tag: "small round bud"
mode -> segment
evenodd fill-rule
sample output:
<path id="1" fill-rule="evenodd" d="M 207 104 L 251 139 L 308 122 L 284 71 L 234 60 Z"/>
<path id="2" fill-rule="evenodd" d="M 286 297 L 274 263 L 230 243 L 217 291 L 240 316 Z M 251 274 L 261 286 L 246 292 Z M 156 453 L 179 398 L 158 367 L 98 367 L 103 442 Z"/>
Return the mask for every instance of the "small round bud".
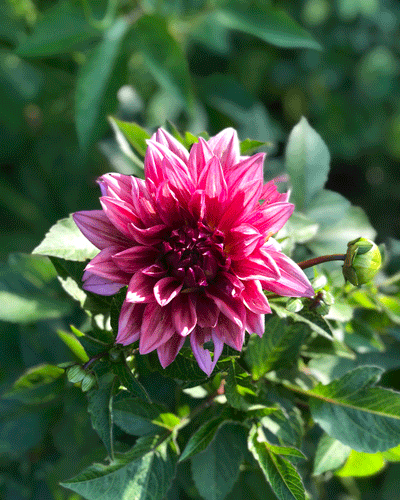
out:
<path id="1" fill-rule="evenodd" d="M 343 267 L 343 274 L 346 280 L 356 286 L 364 284 L 372 280 L 377 273 L 381 266 L 381 255 L 378 246 L 370 240 L 361 237 L 348 243 L 348 248 Z"/>
<path id="2" fill-rule="evenodd" d="M 85 370 L 79 365 L 75 365 L 73 366 L 72 366 L 66 370 L 68 380 L 72 383 L 77 383 L 81 382 L 84 378 L 86 374 Z"/>
<path id="3" fill-rule="evenodd" d="M 87 373 L 82 381 L 81 388 L 83 392 L 86 392 L 93 387 L 96 383 L 96 376 L 92 373 Z"/>

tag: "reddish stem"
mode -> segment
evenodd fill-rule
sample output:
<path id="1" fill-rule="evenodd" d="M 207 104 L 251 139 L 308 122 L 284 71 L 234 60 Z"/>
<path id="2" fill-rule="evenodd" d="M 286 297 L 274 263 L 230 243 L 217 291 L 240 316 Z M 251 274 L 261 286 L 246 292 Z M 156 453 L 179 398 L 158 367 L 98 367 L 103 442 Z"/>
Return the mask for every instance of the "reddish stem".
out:
<path id="1" fill-rule="evenodd" d="M 305 269 L 325 262 L 336 261 L 342 260 L 343 262 L 346 258 L 346 254 L 334 254 L 332 255 L 327 255 L 318 257 L 311 259 L 306 260 L 298 263 L 297 264 L 301 269 Z"/>

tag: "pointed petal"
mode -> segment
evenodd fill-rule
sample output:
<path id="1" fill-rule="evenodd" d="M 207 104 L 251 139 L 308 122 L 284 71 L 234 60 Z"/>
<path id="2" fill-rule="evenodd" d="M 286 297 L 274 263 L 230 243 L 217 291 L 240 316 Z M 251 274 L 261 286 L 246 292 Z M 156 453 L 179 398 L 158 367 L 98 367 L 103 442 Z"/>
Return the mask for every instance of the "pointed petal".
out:
<path id="1" fill-rule="evenodd" d="M 207 296 L 213 300 L 222 313 L 230 319 L 234 323 L 240 328 L 243 328 L 245 317 L 245 309 L 243 304 L 241 300 L 223 293 L 214 286 L 209 286 L 205 292 Z"/>
<path id="2" fill-rule="evenodd" d="M 185 147 L 176 139 L 172 135 L 162 128 L 159 128 L 153 137 L 155 141 L 165 146 L 177 156 L 186 163 L 187 163 L 189 157 L 189 153 Z"/>
<path id="3" fill-rule="evenodd" d="M 131 303 L 124 301 L 120 312 L 118 328 L 118 333 L 115 342 L 124 345 L 128 345 L 138 340 L 140 336 L 143 313 L 146 306 L 145 304 Z"/>
<path id="4" fill-rule="evenodd" d="M 152 143 L 147 146 L 144 162 L 144 168 L 145 180 L 147 188 L 149 192 L 154 193 L 158 187 L 165 179 L 165 177 L 162 166 L 162 162 L 163 156 L 157 148 L 156 149 Z"/>
<path id="5" fill-rule="evenodd" d="M 275 182 L 278 180 L 271 180 L 264 185 L 260 198 L 263 200 L 263 203 L 267 204 L 283 202 L 287 202 L 289 198 L 289 193 L 279 193 L 276 187 Z"/>
<path id="6" fill-rule="evenodd" d="M 249 224 L 242 224 L 228 231 L 225 242 L 225 249 L 232 260 L 241 260 L 249 256 L 254 251 L 256 247 L 262 246 L 266 238 L 253 226 Z"/>
<path id="7" fill-rule="evenodd" d="M 140 354 L 146 354 L 156 349 L 170 339 L 175 332 L 171 318 L 171 311 L 169 306 L 163 307 L 156 303 L 146 304 L 143 316 L 139 346 L 139 350 Z"/>
<path id="8" fill-rule="evenodd" d="M 83 289 L 90 292 L 100 295 L 106 296 L 110 296 L 116 294 L 125 284 L 117 283 L 90 273 L 88 273 L 82 286 Z"/>
<path id="9" fill-rule="evenodd" d="M 154 294 L 155 298 L 160 305 L 161 306 L 165 306 L 170 302 L 178 295 L 182 288 L 183 284 L 175 278 L 171 277 L 166 277 L 157 281 L 154 287 Z"/>
<path id="10" fill-rule="evenodd" d="M 190 340 L 193 353 L 198 363 L 200 368 L 209 376 L 210 376 L 221 354 L 223 347 L 223 343 L 217 336 L 204 333 L 203 329 L 197 327 L 195 331 L 190 335 Z M 211 337 L 214 343 L 214 355 L 212 360 L 211 355 L 209 351 L 203 347 L 204 342 L 208 341 L 208 337 Z"/>
<path id="11" fill-rule="evenodd" d="M 127 175 L 116 173 L 108 173 L 98 178 L 97 182 L 98 182 L 102 190 L 103 196 L 107 196 L 112 197 L 121 201 L 131 203 L 132 194 L 131 193 L 131 184 L 133 177 L 129 175 Z"/>
<path id="12" fill-rule="evenodd" d="M 154 286 L 158 279 L 146 275 L 139 271 L 131 279 L 128 288 L 126 297 L 126 301 L 132 303 L 146 303 L 155 302 L 154 291 L 153 293 Z"/>
<path id="13" fill-rule="evenodd" d="M 129 228 L 129 223 L 140 223 L 139 219 L 133 211 L 132 207 L 125 202 L 109 197 L 101 197 L 100 202 L 107 217 L 110 221 L 118 230 L 131 239 Z"/>
<path id="14" fill-rule="evenodd" d="M 264 208 L 261 208 L 246 218 L 246 222 L 251 224 L 259 230 L 263 234 L 266 236 L 274 234 L 280 230 L 291 216 L 294 210 L 294 205 L 290 203 L 277 203 L 268 205 Z"/>
<path id="15" fill-rule="evenodd" d="M 189 170 L 194 181 L 196 182 L 200 176 L 202 171 L 205 166 L 213 156 L 213 153 L 205 140 L 201 137 L 199 137 L 199 141 L 192 145 L 189 156 L 188 165 Z"/>
<path id="16" fill-rule="evenodd" d="M 277 280 L 280 276 L 280 270 L 274 259 L 266 252 L 261 251 L 262 247 L 257 249 L 248 257 L 242 260 L 232 261 L 232 269 L 238 278 L 242 280 Z"/>
<path id="17" fill-rule="evenodd" d="M 159 253 L 155 248 L 151 247 L 138 245 L 116 253 L 112 257 L 115 264 L 124 272 L 133 274 L 152 265 L 155 261 Z"/>
<path id="18" fill-rule="evenodd" d="M 125 247 L 131 244 L 131 240 L 129 239 L 116 228 L 110 221 L 103 210 L 94 210 L 90 211 L 83 211 L 74 213 L 73 218 L 77 226 L 87 239 L 99 249 L 103 249 L 111 245 L 120 245 L 121 247 Z"/>
<path id="19" fill-rule="evenodd" d="M 241 297 L 246 307 L 253 312 L 259 314 L 271 313 L 271 309 L 269 305 L 268 301 L 262 290 L 261 282 L 257 280 L 249 280 L 243 282 L 245 287 Z"/>
<path id="20" fill-rule="evenodd" d="M 220 314 L 217 326 L 212 330 L 213 332 L 222 342 L 239 351 L 241 351 L 243 344 L 245 332 L 244 327 L 242 329 L 223 314 Z"/>
<path id="21" fill-rule="evenodd" d="M 168 341 L 158 347 L 157 351 L 160 363 L 164 369 L 165 368 L 174 361 L 178 353 L 182 347 L 187 337 L 183 337 L 175 333 Z"/>
<path id="22" fill-rule="evenodd" d="M 207 141 L 208 145 L 215 155 L 220 158 L 223 169 L 231 168 L 239 162 L 240 158 L 240 146 L 236 130 L 232 128 L 226 128 L 218 134 Z"/>
<path id="23" fill-rule="evenodd" d="M 249 334 L 256 333 L 259 337 L 263 336 L 265 329 L 265 314 L 258 314 L 248 310 L 246 316 L 246 329 Z"/>
<path id="24" fill-rule="evenodd" d="M 85 282 L 85 277 L 88 273 L 97 275 L 106 279 L 127 285 L 130 279 L 131 275 L 123 271 L 117 266 L 113 260 L 114 254 L 121 251 L 121 247 L 111 246 L 100 251 L 89 263 L 85 268 L 85 272 L 82 278 Z"/>
<path id="25" fill-rule="evenodd" d="M 196 304 L 197 324 L 201 327 L 215 327 L 217 323 L 219 314 L 219 309 L 213 300 L 209 298 L 204 295 L 199 295 L 197 298 Z"/>
<path id="26" fill-rule="evenodd" d="M 160 224 L 153 226 L 142 228 L 138 225 L 133 222 L 128 224 L 128 230 L 131 236 L 138 244 L 146 246 L 151 246 L 158 243 L 163 240 L 163 239 L 169 231 L 169 228 L 164 224 Z"/>
<path id="27" fill-rule="evenodd" d="M 193 299 L 189 293 L 182 293 L 177 297 L 175 298 L 171 305 L 173 323 L 177 333 L 182 336 L 186 336 L 193 331 L 195 327 L 197 322 L 196 307 Z"/>
<path id="28" fill-rule="evenodd" d="M 256 180 L 259 184 L 260 193 L 261 195 L 263 184 L 263 165 L 265 157 L 265 153 L 257 153 L 242 161 L 235 165 L 235 168 L 228 171 L 226 177 L 230 192 L 232 196 L 241 190 L 245 190 L 249 182 Z"/>
<path id="29" fill-rule="evenodd" d="M 217 198 L 222 203 L 226 200 L 228 191 L 227 190 L 227 185 L 220 161 L 216 156 L 213 156 L 205 166 L 200 176 L 198 183 L 198 188 L 203 189 L 206 196 L 210 198 Z"/>

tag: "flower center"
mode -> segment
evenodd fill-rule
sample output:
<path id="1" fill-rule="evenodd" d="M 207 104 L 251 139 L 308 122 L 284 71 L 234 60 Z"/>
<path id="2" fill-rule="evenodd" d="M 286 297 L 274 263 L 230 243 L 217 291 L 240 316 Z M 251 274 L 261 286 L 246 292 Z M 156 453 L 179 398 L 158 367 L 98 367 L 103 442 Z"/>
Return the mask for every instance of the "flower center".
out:
<path id="1" fill-rule="evenodd" d="M 162 243 L 162 249 L 164 265 L 168 268 L 170 275 L 182 280 L 185 288 L 193 288 L 204 287 L 214 279 L 219 269 L 228 269 L 229 263 L 224 251 L 224 234 L 220 231 L 212 231 L 207 227 L 202 224 L 195 228 L 189 227 L 178 228 L 172 231 L 168 240 Z"/>

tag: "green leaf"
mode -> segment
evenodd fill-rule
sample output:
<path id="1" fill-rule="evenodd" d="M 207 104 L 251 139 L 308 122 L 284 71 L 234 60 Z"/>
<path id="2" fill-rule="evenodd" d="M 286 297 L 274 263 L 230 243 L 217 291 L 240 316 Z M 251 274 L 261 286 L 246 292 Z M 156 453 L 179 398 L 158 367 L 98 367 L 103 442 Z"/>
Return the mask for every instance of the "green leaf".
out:
<path id="1" fill-rule="evenodd" d="M 144 156 L 147 149 L 147 145 L 146 140 L 151 138 L 149 133 L 143 128 L 137 124 L 133 122 L 125 122 L 121 120 L 117 119 L 113 117 L 109 117 L 109 121 L 114 124 L 121 131 L 124 136 L 138 153 L 142 156 Z"/>
<path id="2" fill-rule="evenodd" d="M 0 423 L 0 452 L 3 460 L 6 455 L 10 454 L 13 461 L 15 461 L 17 457 L 25 453 L 30 449 L 36 446 L 41 440 L 46 430 L 44 424 L 43 419 L 38 413 L 34 414 L 30 413 L 25 415 L 18 416 L 5 420 Z"/>
<path id="3" fill-rule="evenodd" d="M 68 53 L 78 49 L 83 42 L 87 42 L 100 36 L 100 32 L 91 26 L 85 18 L 83 10 L 76 7 L 70 2 L 61 2 L 48 9 L 35 25 L 33 33 L 29 36 L 17 47 L 16 52 L 19 56 L 36 57 L 45 57 Z"/>
<path id="4" fill-rule="evenodd" d="M 99 250 L 93 245 L 87 239 L 78 228 L 73 220 L 72 215 L 67 218 L 62 219 L 52 226 L 42 242 L 33 250 L 32 254 L 38 254 L 61 258 L 66 260 L 83 262 L 88 259 L 91 259 L 98 254 Z"/>
<path id="5" fill-rule="evenodd" d="M 239 1 L 231 0 L 225 8 L 219 12 L 218 19 L 220 23 L 228 28 L 238 30 L 256 37 L 268 43 L 285 48 L 304 48 L 322 50 L 321 45 L 313 39 L 309 33 L 301 27 L 288 15 L 284 11 L 278 10 L 268 5 L 263 9 L 253 4 L 251 9 Z"/>
<path id="6" fill-rule="evenodd" d="M 57 330 L 57 334 L 60 339 L 68 346 L 73 353 L 80 361 L 85 362 L 89 360 L 89 358 L 84 349 L 82 345 L 76 337 L 71 333 L 60 330 Z"/>
<path id="7" fill-rule="evenodd" d="M 138 440 L 132 450 L 125 454 L 116 454 L 115 460 L 110 465 L 94 464 L 71 479 L 61 484 L 81 495 L 88 500 L 107 500 L 126 499 L 151 500 L 163 500 L 172 482 L 175 472 L 176 456 L 167 440 L 159 444 L 160 436 L 148 436 Z"/>
<path id="8" fill-rule="evenodd" d="M 158 365 L 162 375 L 171 378 L 181 380 L 185 382 L 202 382 L 208 378 L 206 374 L 201 370 L 190 348 L 188 349 L 182 348 L 175 359 L 173 363 L 172 363 L 164 369 L 162 369 L 161 365 Z"/>
<path id="9" fill-rule="evenodd" d="M 244 427 L 239 424 L 228 422 L 221 426 L 206 450 L 192 457 L 192 472 L 194 481 L 201 496 L 206 500 L 223 500 L 227 494 L 232 488 L 239 474 L 239 468 L 244 456 L 247 451 L 246 444 L 246 432 Z"/>
<path id="10" fill-rule="evenodd" d="M 324 434 L 319 441 L 315 457 L 313 474 L 318 475 L 328 471 L 332 471 L 337 469 L 342 466 L 345 461 L 350 454 L 351 448 L 343 444 L 339 441 L 326 434 Z"/>
<path id="11" fill-rule="evenodd" d="M 330 167 L 330 155 L 327 147 L 322 139 L 316 131 L 309 125 L 307 120 L 303 117 L 290 133 L 286 150 L 286 166 L 293 188 L 292 196 L 297 210 L 303 211 L 308 207 L 311 201 L 322 189 L 327 179 Z"/>
<path id="12" fill-rule="evenodd" d="M 82 149 L 86 151 L 96 138 L 100 131 L 104 128 L 106 115 L 114 110 L 117 101 L 116 94 L 121 82 L 118 75 L 118 65 L 122 42 L 130 25 L 127 19 L 120 17 L 114 23 L 104 34 L 103 38 L 90 54 L 85 62 L 81 67 L 77 78 L 75 101 L 75 117 L 77 132 Z"/>
<path id="13" fill-rule="evenodd" d="M 266 373 L 274 368 L 286 368 L 294 364 L 298 357 L 300 348 L 310 331 L 306 325 L 301 323 L 296 323 L 292 324 L 277 316 L 273 316 L 266 322 L 264 335 L 261 338 L 256 335 L 252 335 L 248 343 L 245 356 L 245 360 L 251 371 L 254 380 L 258 380 Z"/>
<path id="14" fill-rule="evenodd" d="M 190 438 L 188 442 L 179 459 L 181 461 L 193 456 L 207 448 L 210 443 L 214 437 L 219 427 L 223 421 L 223 417 L 217 417 L 210 420 L 200 427 Z"/>
<path id="15" fill-rule="evenodd" d="M 181 422 L 179 418 L 173 414 L 169 413 L 165 408 L 159 405 L 134 398 L 127 398 L 115 402 L 113 410 L 114 420 L 115 424 L 127 433 L 132 435 L 139 436 L 160 431 L 160 427 L 166 428 L 170 431 Z"/>
<path id="16" fill-rule="evenodd" d="M 225 395 L 230 406 L 239 410 L 246 411 L 252 408 L 256 404 L 257 404 L 255 388 L 250 376 L 246 371 L 241 368 L 235 360 L 231 360 L 231 365 L 228 371 L 228 374 L 226 378 L 225 389 Z"/>
<path id="17" fill-rule="evenodd" d="M 258 436 L 257 429 L 254 425 L 249 434 L 248 446 L 255 459 L 259 464 L 266 478 L 279 500 L 305 500 L 305 491 L 300 477 L 293 465 L 289 461 L 274 453 L 267 442 L 258 442 Z"/>
<path id="18" fill-rule="evenodd" d="M 13 399 L 29 404 L 40 404 L 51 400 L 58 396 L 64 385 L 64 381 L 61 377 L 64 373 L 63 369 L 53 365 L 47 364 L 43 364 L 30 368 L 14 382 L 13 386 L 3 395 L 4 398 Z"/>
<path id="19" fill-rule="evenodd" d="M 400 443 L 400 393 L 383 388 L 375 386 L 384 370 L 371 366 L 362 366 L 355 369 L 326 385 L 320 384 L 306 393 L 311 397 L 310 406 L 312 417 L 322 428 L 327 433 L 358 452 L 374 453 L 392 448 Z"/>
<path id="20" fill-rule="evenodd" d="M 167 22 L 163 17 L 154 14 L 141 17 L 135 25 L 132 31 L 133 39 L 135 46 L 139 48 L 143 55 L 147 68 L 159 85 L 179 99 L 183 106 L 192 107 L 193 99 L 188 63 L 185 55 L 180 45 L 171 34 Z"/>
<path id="21" fill-rule="evenodd" d="M 386 460 L 390 462 L 400 462 L 400 445 L 398 445 L 398 446 L 391 449 L 387 450 L 384 452 L 382 452 L 382 455 L 385 459 Z"/>
<path id="22" fill-rule="evenodd" d="M 240 151 L 241 155 L 247 155 L 251 154 L 256 150 L 262 146 L 266 145 L 266 142 L 248 139 L 244 139 L 246 140 L 240 142 Z"/>
<path id="23" fill-rule="evenodd" d="M 385 461 L 381 453 L 377 453 L 373 454 L 369 453 L 364 453 L 353 450 L 352 449 L 346 462 L 342 468 L 334 473 L 336 475 L 342 477 L 364 477 L 373 475 L 382 470 L 385 466 Z"/>
<path id="24" fill-rule="evenodd" d="M 147 401 L 151 401 L 145 389 L 126 364 L 125 362 L 123 363 L 117 363 L 113 364 L 112 368 L 114 372 L 117 376 L 121 385 L 123 385 L 131 394 L 140 398 Z"/>
<path id="25" fill-rule="evenodd" d="M 88 397 L 88 412 L 90 413 L 92 425 L 103 442 L 112 461 L 114 457 L 113 432 L 113 415 L 112 408 L 113 394 L 115 382 L 115 377 L 113 374 L 107 373 L 100 378 L 98 388 L 93 388 L 87 393 Z"/>

